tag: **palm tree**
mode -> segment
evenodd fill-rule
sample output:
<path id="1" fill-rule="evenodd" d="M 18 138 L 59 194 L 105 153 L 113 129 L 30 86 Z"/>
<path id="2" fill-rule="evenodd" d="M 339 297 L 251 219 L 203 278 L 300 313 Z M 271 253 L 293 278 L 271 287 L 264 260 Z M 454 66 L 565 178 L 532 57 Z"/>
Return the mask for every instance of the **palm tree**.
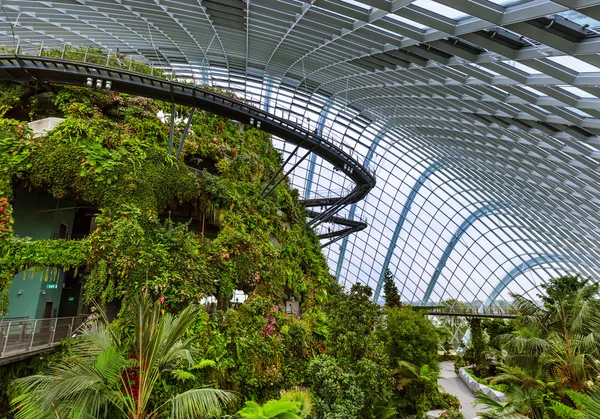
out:
<path id="1" fill-rule="evenodd" d="M 592 299 L 588 290 L 586 286 L 570 296 L 553 300 L 553 303 L 541 307 L 523 296 L 513 294 L 514 304 L 519 310 L 520 316 L 517 321 L 521 327 L 514 333 L 498 336 L 498 340 L 509 353 L 507 363 L 520 366 L 526 369 L 541 368 L 555 381 L 570 389 L 581 391 L 591 371 L 595 371 L 595 360 L 600 353 L 600 309 L 597 301 Z"/>
<path id="2" fill-rule="evenodd" d="M 130 312 L 132 316 L 133 334 L 125 338 L 116 330 L 108 326 L 103 315 L 98 319 L 84 325 L 81 336 L 73 340 L 69 357 L 54 365 L 47 375 L 36 375 L 18 379 L 15 383 L 17 396 L 12 400 L 16 419 L 75 418 L 95 418 L 102 417 L 136 419 L 154 419 L 169 412 L 169 417 L 179 419 L 218 414 L 221 406 L 232 402 L 235 398 L 230 392 L 207 388 L 196 388 L 159 402 L 152 396 L 158 381 L 168 373 L 177 376 L 177 368 L 182 362 L 192 365 L 192 338 L 184 339 L 185 333 L 197 317 L 198 309 L 192 306 L 186 308 L 177 316 L 161 313 L 162 306 L 159 302 L 153 303 L 144 295 L 131 301 Z"/>
<path id="3" fill-rule="evenodd" d="M 410 384 L 416 387 L 416 401 L 415 405 L 416 411 L 416 419 L 423 419 L 425 411 L 426 392 L 427 394 L 433 385 L 437 389 L 437 382 L 440 375 L 439 371 L 432 369 L 426 364 L 420 367 L 405 361 L 398 361 L 398 367 L 394 372 L 400 377 L 397 382 L 397 389 L 401 390 Z"/>
<path id="4" fill-rule="evenodd" d="M 478 417 L 485 419 L 514 419 L 527 418 L 519 413 L 522 408 L 518 402 L 510 399 L 505 402 L 501 402 L 481 392 L 479 392 L 474 395 L 475 399 L 474 404 L 476 405 L 483 406 L 486 410 L 482 412 L 478 412 Z"/>

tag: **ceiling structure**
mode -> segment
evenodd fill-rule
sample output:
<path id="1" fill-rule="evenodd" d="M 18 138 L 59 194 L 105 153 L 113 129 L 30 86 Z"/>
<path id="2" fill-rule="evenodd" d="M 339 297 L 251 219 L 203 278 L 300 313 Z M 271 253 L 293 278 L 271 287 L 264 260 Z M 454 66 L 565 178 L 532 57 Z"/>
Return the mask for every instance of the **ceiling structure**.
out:
<path id="1" fill-rule="evenodd" d="M 340 215 L 369 222 L 369 227 L 324 249 L 332 271 L 345 286 L 359 281 L 371 285 L 379 297 L 384 269 L 391 269 L 405 302 L 432 303 L 454 298 L 486 305 L 509 298 L 508 291 L 536 294 L 536 287 L 551 276 L 574 272 L 600 279 L 600 173 L 600 0 L 308 0 L 203 0 L 70 0 L 52 1 L 2 0 L 0 14 L 0 46 L 34 54 L 45 48 L 94 47 L 133 57 L 175 74 L 178 78 L 230 89 L 257 106 L 297 122 L 329 138 L 377 174 L 377 186 L 365 200 L 347 207 Z M 352 188 L 352 182 L 314 154 L 293 172 L 292 183 L 306 199 L 336 194 Z M 285 156 L 295 147 L 274 139 Z"/>

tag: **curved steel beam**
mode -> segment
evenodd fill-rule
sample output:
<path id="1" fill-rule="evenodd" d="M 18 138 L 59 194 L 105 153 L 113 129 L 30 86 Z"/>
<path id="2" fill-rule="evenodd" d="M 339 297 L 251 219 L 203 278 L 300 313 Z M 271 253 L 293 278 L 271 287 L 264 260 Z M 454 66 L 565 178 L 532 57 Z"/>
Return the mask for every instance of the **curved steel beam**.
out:
<path id="1" fill-rule="evenodd" d="M 375 154 L 375 152 L 380 143 L 384 138 L 387 133 L 391 128 L 385 124 L 376 134 L 363 163 L 366 168 L 369 168 L 371 162 Z M 348 234 L 343 239 L 343 240 L 338 258 L 335 275 L 338 280 L 340 276 L 341 270 L 344 261 L 348 240 Z M 350 208 L 349 213 L 349 219 L 353 221 L 357 208 L 357 204 L 353 203 Z"/>
<path id="2" fill-rule="evenodd" d="M 460 240 L 463 235 L 470 226 L 481 217 L 485 216 L 485 215 L 499 211 L 500 207 L 496 204 L 491 204 L 478 209 L 469 215 L 458 228 L 448 243 L 442 255 L 439 260 L 431 279 L 428 285 L 422 301 L 423 304 L 427 304 L 436 285 L 440 275 L 448 260 L 450 255 Z"/>
<path id="3" fill-rule="evenodd" d="M 517 276 L 539 265 L 551 263 L 560 263 L 569 260 L 566 257 L 558 255 L 542 255 L 528 260 L 516 266 L 503 277 L 495 287 L 481 307 L 482 310 L 490 306 L 500 294 Z"/>
<path id="4" fill-rule="evenodd" d="M 305 185 L 305 199 L 309 199 L 312 188 L 313 183 L 313 179 L 316 166 L 317 158 L 317 154 L 312 152 L 310 159 L 309 166 L 307 172 L 307 177 Z M 333 102 L 330 99 L 322 109 L 318 120 L 316 126 L 315 134 L 320 137 L 322 136 L 323 130 L 330 110 Z"/>
<path id="5" fill-rule="evenodd" d="M 373 299 L 373 301 L 378 302 L 384 279 L 385 272 L 388 267 L 395 249 L 397 241 L 402 230 L 405 221 L 410 211 L 412 205 L 420 189 L 431 175 L 443 166 L 436 162 L 430 165 L 419 177 L 413 187 L 405 203 L 395 228 L 382 268 Z"/>

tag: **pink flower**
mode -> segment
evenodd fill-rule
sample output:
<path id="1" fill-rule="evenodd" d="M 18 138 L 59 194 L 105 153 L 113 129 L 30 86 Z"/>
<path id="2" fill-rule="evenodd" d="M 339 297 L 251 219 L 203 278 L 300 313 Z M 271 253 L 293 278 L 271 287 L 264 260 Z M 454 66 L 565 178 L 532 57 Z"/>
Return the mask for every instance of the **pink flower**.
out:
<path id="1" fill-rule="evenodd" d="M 23 129 L 22 125 L 18 125 L 18 127 L 17 127 L 19 131 L 22 131 Z"/>
<path id="2" fill-rule="evenodd" d="M 163 304 L 164 304 L 165 300 L 165 298 L 166 297 L 162 296 L 160 298 L 160 303 Z"/>

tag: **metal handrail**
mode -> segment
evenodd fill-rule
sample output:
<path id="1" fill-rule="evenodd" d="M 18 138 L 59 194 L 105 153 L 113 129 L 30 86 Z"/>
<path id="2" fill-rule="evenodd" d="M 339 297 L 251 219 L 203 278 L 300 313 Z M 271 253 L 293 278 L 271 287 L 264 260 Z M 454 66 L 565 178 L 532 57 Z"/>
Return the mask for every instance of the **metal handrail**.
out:
<path id="1" fill-rule="evenodd" d="M 22 354 L 59 345 L 61 341 L 72 337 L 78 328 L 84 323 L 86 316 L 73 316 L 69 317 L 34 319 L 9 320 L 0 323 L 0 359 Z"/>

